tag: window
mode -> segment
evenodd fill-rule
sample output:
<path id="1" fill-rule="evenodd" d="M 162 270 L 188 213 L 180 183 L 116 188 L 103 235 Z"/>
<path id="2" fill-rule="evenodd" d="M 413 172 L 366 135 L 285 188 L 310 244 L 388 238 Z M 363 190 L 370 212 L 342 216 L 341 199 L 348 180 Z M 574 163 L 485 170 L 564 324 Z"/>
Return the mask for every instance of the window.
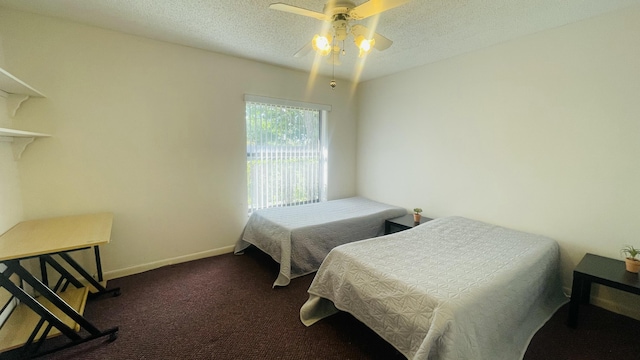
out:
<path id="1" fill-rule="evenodd" d="M 248 204 L 249 212 L 264 208 L 297 205 L 325 201 L 327 184 L 326 165 L 325 123 L 328 106 L 295 102 L 255 96 L 246 95 L 247 180 L 248 188 Z"/>

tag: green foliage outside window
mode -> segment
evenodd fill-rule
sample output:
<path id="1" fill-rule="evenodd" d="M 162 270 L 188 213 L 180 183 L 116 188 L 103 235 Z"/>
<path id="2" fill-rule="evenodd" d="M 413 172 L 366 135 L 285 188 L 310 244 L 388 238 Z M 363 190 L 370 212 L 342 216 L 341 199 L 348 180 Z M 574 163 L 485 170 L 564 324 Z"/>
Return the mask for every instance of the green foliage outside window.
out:
<path id="1" fill-rule="evenodd" d="M 277 206 L 285 206 L 320 201 L 321 160 L 320 133 L 320 115 L 318 111 L 247 102 L 246 122 L 247 146 L 247 176 L 249 209 Z"/>

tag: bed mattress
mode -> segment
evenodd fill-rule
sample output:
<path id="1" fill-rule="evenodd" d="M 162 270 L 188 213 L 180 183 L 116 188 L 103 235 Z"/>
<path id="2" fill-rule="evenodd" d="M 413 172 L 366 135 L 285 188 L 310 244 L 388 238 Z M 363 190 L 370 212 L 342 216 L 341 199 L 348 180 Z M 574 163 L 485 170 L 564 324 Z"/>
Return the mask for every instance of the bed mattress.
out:
<path id="1" fill-rule="evenodd" d="M 316 271 L 330 250 L 338 245 L 379 236 L 384 234 L 384 220 L 407 214 L 406 209 L 378 202 L 360 196 L 292 207 L 273 208 L 256 211 L 251 215 L 242 235 L 235 248 L 235 253 L 240 253 L 252 244 L 271 256 L 281 267 L 273 286 L 287 286 L 292 278 L 305 275 Z"/>
<path id="2" fill-rule="evenodd" d="M 460 217 L 447 217 L 434 220 L 409 230 L 377 238 L 339 246 L 330 252 L 318 271 L 308 291 L 310 296 L 300 311 L 301 321 L 308 326 L 340 310 L 350 313 L 377 333 L 410 359 L 521 359 L 534 334 L 567 299 L 561 288 L 558 244 L 553 240 L 542 236 L 521 232 Z"/>

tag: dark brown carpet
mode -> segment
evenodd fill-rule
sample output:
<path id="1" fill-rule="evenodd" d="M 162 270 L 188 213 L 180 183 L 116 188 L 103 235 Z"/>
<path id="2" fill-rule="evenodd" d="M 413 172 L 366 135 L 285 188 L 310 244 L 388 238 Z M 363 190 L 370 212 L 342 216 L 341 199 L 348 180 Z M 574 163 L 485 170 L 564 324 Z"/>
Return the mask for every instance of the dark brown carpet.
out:
<path id="1" fill-rule="evenodd" d="M 89 301 L 84 315 L 101 328 L 120 327 L 117 340 L 110 343 L 100 339 L 48 355 L 45 359 L 405 359 L 395 349 L 362 324 L 346 313 L 335 315 L 307 328 L 299 320 L 299 309 L 308 297 L 306 291 L 314 275 L 294 279 L 288 287 L 272 289 L 271 285 L 277 275 L 277 265 L 267 256 L 253 249 L 241 256 L 229 254 L 170 266 L 110 281 L 109 287 L 121 287 L 122 296 L 116 297 L 107 296 Z M 640 322 L 591 306 L 581 308 L 579 329 L 571 329 L 565 326 L 568 308 L 564 306 L 534 337 L 525 356 L 525 360 L 542 359 L 599 359 L 638 358 L 640 353 Z M 50 340 L 49 345 L 63 339 L 58 338 Z"/>

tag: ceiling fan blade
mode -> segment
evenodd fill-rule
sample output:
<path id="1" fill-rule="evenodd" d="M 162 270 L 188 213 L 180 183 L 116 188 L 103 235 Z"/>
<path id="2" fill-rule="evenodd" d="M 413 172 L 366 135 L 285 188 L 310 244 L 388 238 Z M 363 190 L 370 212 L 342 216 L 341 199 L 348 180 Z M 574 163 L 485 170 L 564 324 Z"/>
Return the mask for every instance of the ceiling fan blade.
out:
<path id="1" fill-rule="evenodd" d="M 357 6 L 349 11 L 349 16 L 356 20 L 361 20 L 366 18 L 380 13 L 391 9 L 404 4 L 411 0 L 370 0 L 358 6 Z"/>
<path id="2" fill-rule="evenodd" d="M 375 40 L 374 48 L 380 51 L 386 50 L 388 48 L 393 44 L 393 41 L 375 32 L 373 37 Z"/>
<path id="3" fill-rule="evenodd" d="M 305 45 L 294 54 L 294 58 L 295 56 L 297 58 L 306 56 L 312 49 L 312 44 L 311 42 L 307 42 L 307 44 Z"/>
<path id="4" fill-rule="evenodd" d="M 315 18 L 319 20 L 326 21 L 331 20 L 325 14 L 302 8 L 282 3 L 273 3 L 269 5 L 270 9 L 287 12 L 299 15 Z"/>
<path id="5" fill-rule="evenodd" d="M 354 37 L 361 35 L 368 39 L 373 38 L 375 41 L 374 48 L 380 51 L 386 50 L 388 48 L 392 45 L 393 41 L 377 33 L 373 33 L 370 29 L 362 25 L 356 24 L 351 27 L 351 31 Z"/>

